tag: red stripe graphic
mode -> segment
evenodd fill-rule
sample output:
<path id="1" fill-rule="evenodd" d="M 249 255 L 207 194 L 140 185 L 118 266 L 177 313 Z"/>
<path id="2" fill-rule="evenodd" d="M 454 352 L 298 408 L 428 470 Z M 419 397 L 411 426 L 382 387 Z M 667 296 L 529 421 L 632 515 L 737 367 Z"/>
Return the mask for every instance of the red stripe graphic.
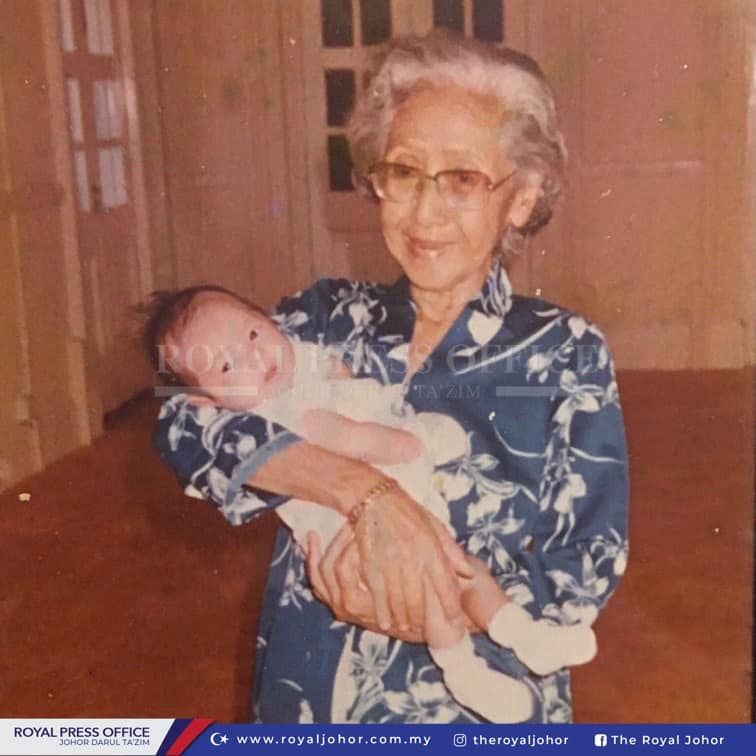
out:
<path id="1" fill-rule="evenodd" d="M 166 752 L 166 756 L 181 756 L 191 743 L 206 729 L 213 723 L 214 719 L 193 719 Z"/>

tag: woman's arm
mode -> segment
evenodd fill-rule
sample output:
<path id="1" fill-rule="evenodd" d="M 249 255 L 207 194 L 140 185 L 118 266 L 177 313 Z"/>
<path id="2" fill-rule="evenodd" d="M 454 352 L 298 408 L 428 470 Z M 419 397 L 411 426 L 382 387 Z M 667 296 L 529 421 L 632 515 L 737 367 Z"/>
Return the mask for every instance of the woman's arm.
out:
<path id="1" fill-rule="evenodd" d="M 628 550 L 627 534 L 628 472 L 624 429 L 612 362 L 603 338 L 596 328 L 589 326 L 579 341 L 571 363 L 560 375 L 560 392 L 555 401 L 539 495 L 540 513 L 536 520 L 529 548 L 514 555 L 509 569 L 495 568 L 494 575 L 513 601 L 526 609 L 534 618 L 547 617 L 563 625 L 578 623 L 592 624 L 616 588 L 625 570 Z"/>

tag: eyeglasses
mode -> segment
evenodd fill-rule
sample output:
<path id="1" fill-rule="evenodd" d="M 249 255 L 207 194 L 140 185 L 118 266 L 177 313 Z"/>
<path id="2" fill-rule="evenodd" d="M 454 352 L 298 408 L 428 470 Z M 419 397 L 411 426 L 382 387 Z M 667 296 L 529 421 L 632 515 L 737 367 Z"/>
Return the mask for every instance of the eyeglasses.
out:
<path id="1" fill-rule="evenodd" d="M 474 170 L 447 170 L 431 175 L 411 166 L 388 162 L 379 162 L 373 166 L 368 176 L 378 197 L 392 202 L 405 203 L 414 202 L 420 194 L 424 180 L 428 179 L 434 182 L 439 195 L 449 207 L 457 209 L 478 209 L 485 205 L 490 194 L 495 191 L 516 173 L 516 169 L 495 184 L 485 173 Z"/>

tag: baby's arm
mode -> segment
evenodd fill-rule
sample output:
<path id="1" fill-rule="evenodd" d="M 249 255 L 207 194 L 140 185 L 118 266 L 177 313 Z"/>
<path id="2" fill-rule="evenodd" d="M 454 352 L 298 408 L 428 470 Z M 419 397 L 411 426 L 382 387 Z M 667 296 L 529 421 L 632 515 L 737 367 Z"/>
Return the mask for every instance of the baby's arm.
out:
<path id="1" fill-rule="evenodd" d="M 581 624 L 568 626 L 552 624 L 543 619 L 535 621 L 527 611 L 511 601 L 499 586 L 484 563 L 468 555 L 467 559 L 475 574 L 472 579 L 462 581 L 462 605 L 470 620 L 486 631 L 492 640 L 502 646 L 512 649 L 519 659 L 535 673 L 541 675 L 550 674 L 563 667 L 583 664 L 593 659 L 596 653 L 596 637 L 589 625 Z"/>
<path id="2" fill-rule="evenodd" d="M 387 465 L 409 463 L 422 454 L 423 446 L 417 437 L 406 431 L 371 422 L 357 422 L 337 413 L 328 410 L 314 409 L 306 412 L 303 417 L 300 432 L 306 440 L 335 453 L 359 459 L 372 464 L 383 464 Z"/>

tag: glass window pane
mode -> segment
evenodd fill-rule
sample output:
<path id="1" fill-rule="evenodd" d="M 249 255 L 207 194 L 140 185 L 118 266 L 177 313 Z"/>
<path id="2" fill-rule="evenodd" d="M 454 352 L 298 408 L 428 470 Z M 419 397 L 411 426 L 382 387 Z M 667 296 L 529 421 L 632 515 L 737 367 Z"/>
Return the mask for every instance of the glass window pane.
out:
<path id="1" fill-rule="evenodd" d="M 433 0 L 433 23 L 434 27 L 446 27 L 464 34 L 464 10 L 462 0 Z"/>
<path id="2" fill-rule="evenodd" d="M 353 189 L 351 174 L 352 169 L 348 146 L 346 138 L 342 135 L 329 135 L 328 141 L 329 185 L 331 191 L 352 191 Z"/>
<path id="3" fill-rule="evenodd" d="M 107 107 L 107 94 L 106 89 L 107 85 L 107 81 L 95 81 L 93 84 L 93 92 L 95 123 L 95 127 L 97 139 L 104 140 L 109 139 L 110 132 L 109 115 Z"/>
<path id="4" fill-rule="evenodd" d="M 349 113 L 353 107 L 355 96 L 355 75 L 353 70 L 328 70 L 325 72 L 326 84 L 327 116 L 327 125 L 332 126 L 343 126 Z"/>
<path id="5" fill-rule="evenodd" d="M 66 78 L 68 97 L 69 125 L 72 141 L 80 143 L 84 141 L 80 91 L 79 81 L 73 78 Z"/>
<path id="6" fill-rule="evenodd" d="M 59 0 L 59 4 L 61 33 L 61 45 L 63 50 L 67 52 L 72 52 L 76 49 L 70 0 Z"/>
<path id="7" fill-rule="evenodd" d="M 122 106 L 121 87 L 120 82 L 114 81 L 109 81 L 107 89 L 107 107 L 109 115 L 110 130 L 111 138 L 116 139 L 121 138 L 123 129 L 123 117 L 124 111 Z"/>
<path id="8" fill-rule="evenodd" d="M 126 186 L 124 152 L 123 148 L 119 147 L 111 149 L 111 157 L 113 176 L 114 202 L 116 206 L 125 205 L 128 201 Z"/>
<path id="9" fill-rule="evenodd" d="M 110 0 L 99 0 L 100 39 L 101 50 L 102 54 L 113 55 L 114 50 L 113 45 L 112 23 Z"/>
<path id="10" fill-rule="evenodd" d="M 328 47 L 349 47 L 353 45 L 353 25 L 351 0 L 322 0 L 321 12 L 322 20 L 323 46 Z"/>
<path id="11" fill-rule="evenodd" d="M 362 41 L 362 45 L 374 45 L 387 41 L 391 36 L 391 23 L 390 0 L 360 0 Z"/>
<path id="12" fill-rule="evenodd" d="M 98 154 L 102 199 L 102 205 L 106 208 L 113 208 L 125 204 L 127 200 L 127 194 L 125 180 L 124 158 L 122 148 L 118 147 L 99 148 Z"/>
<path id="13" fill-rule="evenodd" d="M 110 80 L 97 80 L 93 85 L 95 125 L 97 138 L 101 140 L 120 139 L 122 131 L 122 111 L 120 105 L 120 90 L 117 82 Z"/>
<path id="14" fill-rule="evenodd" d="M 503 41 L 503 0 L 474 0 L 473 9 L 473 35 L 478 39 L 484 41 L 499 42 Z"/>
<path id="15" fill-rule="evenodd" d="M 101 199 L 103 207 L 109 208 L 114 206 L 114 185 L 112 163 L 110 154 L 111 148 L 98 148 L 99 176 Z"/>
<path id="16" fill-rule="evenodd" d="M 92 204 L 88 178 L 87 173 L 87 166 L 86 155 L 83 150 L 76 150 L 73 155 L 74 175 L 77 192 L 79 207 L 82 211 L 91 212 L 92 208 Z"/>
<path id="17" fill-rule="evenodd" d="M 84 0 L 85 20 L 88 50 L 92 53 L 100 53 L 100 28 L 99 19 L 98 0 Z"/>
<path id="18" fill-rule="evenodd" d="M 91 53 L 109 55 L 113 55 L 112 23 L 110 9 L 110 0 L 84 0 L 85 20 L 88 48 Z"/>

